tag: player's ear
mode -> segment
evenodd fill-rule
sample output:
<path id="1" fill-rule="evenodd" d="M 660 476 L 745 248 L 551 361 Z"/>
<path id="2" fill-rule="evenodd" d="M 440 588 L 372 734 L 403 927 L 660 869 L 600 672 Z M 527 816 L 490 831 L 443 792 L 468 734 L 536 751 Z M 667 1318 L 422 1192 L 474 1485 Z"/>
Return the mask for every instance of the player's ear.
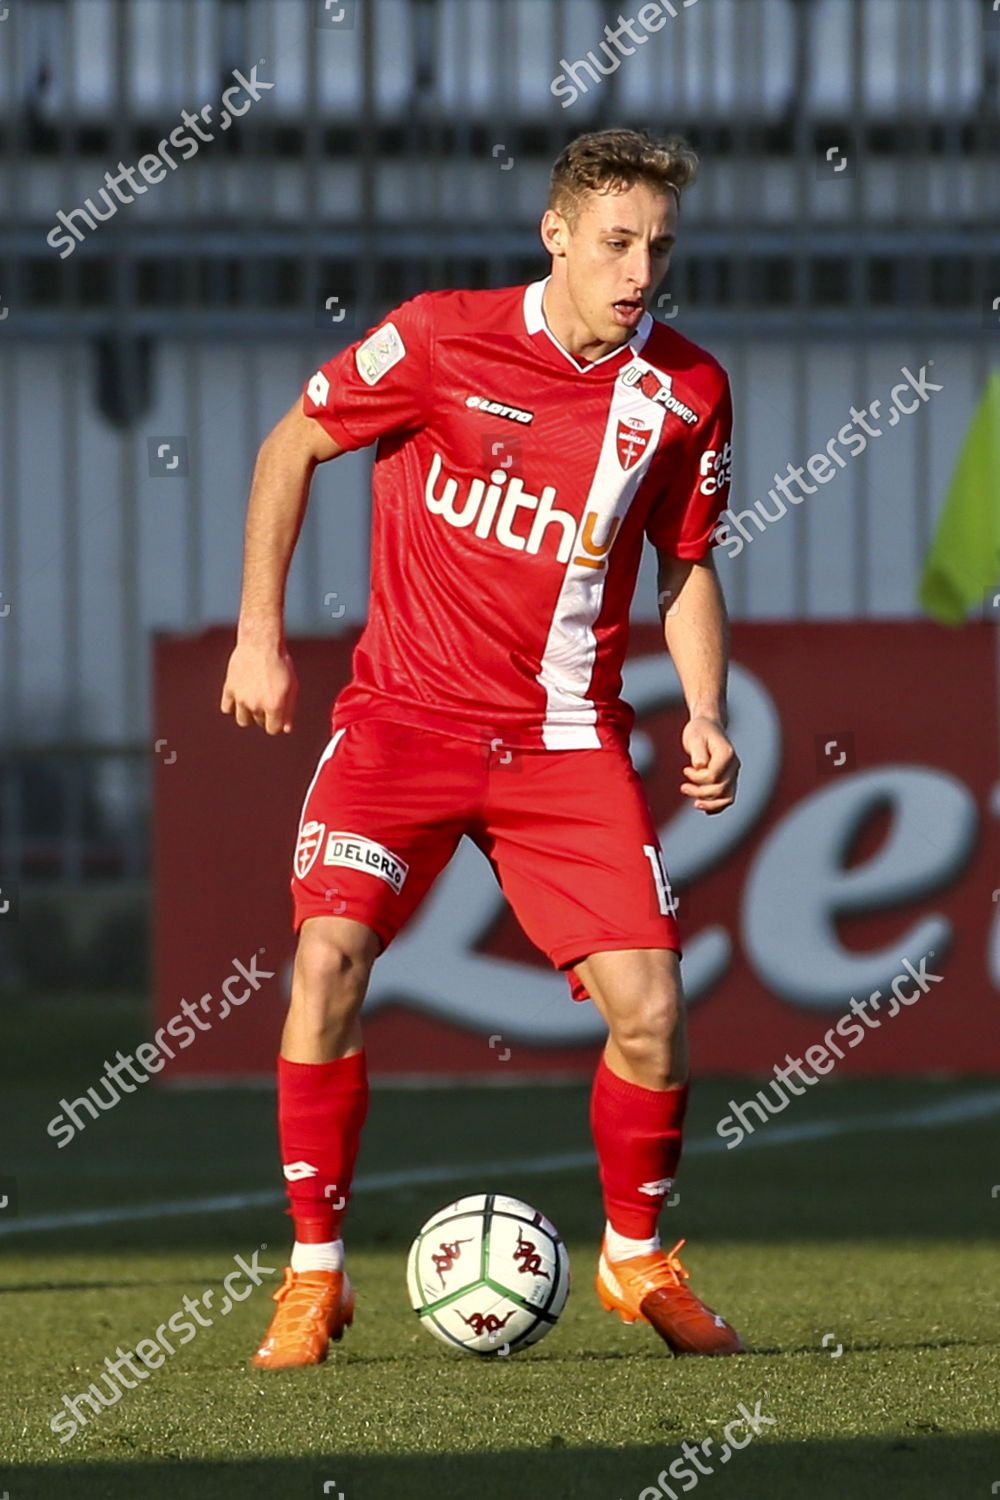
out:
<path id="1" fill-rule="evenodd" d="M 568 227 L 563 216 L 549 207 L 544 213 L 540 225 L 540 235 L 544 246 L 548 253 L 554 256 L 563 256 L 566 252 L 566 241 L 568 237 Z"/>

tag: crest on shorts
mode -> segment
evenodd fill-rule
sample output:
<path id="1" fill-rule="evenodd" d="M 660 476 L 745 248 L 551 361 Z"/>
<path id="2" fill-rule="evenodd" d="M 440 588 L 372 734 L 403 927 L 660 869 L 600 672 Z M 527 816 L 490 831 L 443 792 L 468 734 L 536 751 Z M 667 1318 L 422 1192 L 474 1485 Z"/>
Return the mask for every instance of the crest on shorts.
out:
<path id="1" fill-rule="evenodd" d="M 294 868 L 298 879 L 304 879 L 314 863 L 321 845 L 326 829 L 325 823 L 311 820 L 301 825 L 294 858 Z"/>
<path id="2" fill-rule="evenodd" d="M 618 423 L 616 444 L 618 458 L 622 468 L 627 471 L 636 465 L 646 450 L 653 431 L 652 427 L 644 423 L 638 418 L 625 416 L 621 418 Z"/>

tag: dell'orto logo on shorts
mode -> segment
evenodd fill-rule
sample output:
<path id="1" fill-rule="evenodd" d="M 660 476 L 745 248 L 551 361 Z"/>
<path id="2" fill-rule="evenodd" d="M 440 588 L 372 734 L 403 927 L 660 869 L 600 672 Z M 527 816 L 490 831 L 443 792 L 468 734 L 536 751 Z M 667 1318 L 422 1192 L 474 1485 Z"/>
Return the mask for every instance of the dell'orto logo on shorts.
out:
<path id="1" fill-rule="evenodd" d="M 546 484 L 538 496 L 527 491 L 521 478 L 499 468 L 491 471 L 489 484 L 479 477 L 472 479 L 464 497 L 459 500 L 459 481 L 446 477 L 438 491 L 444 460 L 436 452 L 425 485 L 425 500 L 429 510 L 457 529 L 474 528 L 474 535 L 484 539 L 491 536 L 505 548 L 534 555 L 540 552 L 544 542 L 548 547 L 550 528 L 555 528 L 557 561 L 602 570 L 620 523 L 620 516 L 613 517 L 606 536 L 599 541 L 594 532 L 601 518 L 597 511 L 587 511 L 579 525 L 572 513 L 555 507 L 556 487 Z M 516 521 L 525 526 L 522 511 L 533 514 L 526 535 L 514 530 Z"/>
<path id="2" fill-rule="evenodd" d="M 672 392 L 672 378 L 668 375 L 660 376 L 651 369 L 644 369 L 640 363 L 633 361 L 621 375 L 622 384 L 628 387 L 636 386 L 648 398 L 666 409 L 689 425 L 695 425 L 700 419 L 699 414 L 680 401 Z"/>
<path id="3" fill-rule="evenodd" d="M 379 843 L 360 836 L 344 832 L 332 832 L 328 835 L 322 864 L 353 867 L 365 871 L 386 881 L 396 893 L 400 892 L 409 870 L 408 865 Z"/>
<path id="4" fill-rule="evenodd" d="M 471 395 L 466 398 L 465 407 L 479 410 L 489 415 L 499 416 L 526 425 L 533 421 L 534 413 L 503 404 L 480 395 Z"/>

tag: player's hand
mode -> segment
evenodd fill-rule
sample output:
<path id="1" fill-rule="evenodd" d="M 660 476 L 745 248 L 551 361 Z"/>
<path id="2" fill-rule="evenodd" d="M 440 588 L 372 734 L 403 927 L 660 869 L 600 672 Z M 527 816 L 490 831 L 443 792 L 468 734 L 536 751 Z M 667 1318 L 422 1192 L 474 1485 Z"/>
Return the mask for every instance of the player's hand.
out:
<path id="1" fill-rule="evenodd" d="M 230 657 L 220 705 L 222 713 L 233 713 L 239 727 L 247 727 L 255 723 L 272 735 L 292 732 L 298 692 L 298 681 L 292 660 L 284 644 L 265 646 L 239 640 Z"/>
<path id="2" fill-rule="evenodd" d="M 710 815 L 720 812 L 732 804 L 735 799 L 740 762 L 723 726 L 714 719 L 696 717 L 688 721 L 682 733 L 682 744 L 690 762 L 684 769 L 685 780 L 680 789 L 682 794 L 692 799 L 694 807 Z"/>

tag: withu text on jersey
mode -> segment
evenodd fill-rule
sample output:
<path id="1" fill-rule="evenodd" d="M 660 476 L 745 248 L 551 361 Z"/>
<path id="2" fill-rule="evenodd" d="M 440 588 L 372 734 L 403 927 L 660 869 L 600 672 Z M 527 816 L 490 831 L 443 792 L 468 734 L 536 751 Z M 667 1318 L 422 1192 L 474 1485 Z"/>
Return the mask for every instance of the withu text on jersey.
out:
<path id="1" fill-rule="evenodd" d="M 555 508 L 556 488 L 546 484 L 538 496 L 526 490 L 522 479 L 501 468 L 493 469 L 488 482 L 478 477 L 471 480 L 463 498 L 459 501 L 459 480 L 449 477 L 442 479 L 443 461 L 441 454 L 435 451 L 423 492 L 428 510 L 457 529 L 473 527 L 475 535 L 485 540 L 492 533 L 496 541 L 508 549 L 537 555 L 548 542 L 550 528 L 555 528 L 557 561 L 603 570 L 621 518 L 613 515 L 606 536 L 599 540 L 594 533 L 601 518 L 598 511 L 587 510 L 578 524 L 571 512 Z M 526 535 L 514 529 L 522 511 L 534 515 Z"/>

